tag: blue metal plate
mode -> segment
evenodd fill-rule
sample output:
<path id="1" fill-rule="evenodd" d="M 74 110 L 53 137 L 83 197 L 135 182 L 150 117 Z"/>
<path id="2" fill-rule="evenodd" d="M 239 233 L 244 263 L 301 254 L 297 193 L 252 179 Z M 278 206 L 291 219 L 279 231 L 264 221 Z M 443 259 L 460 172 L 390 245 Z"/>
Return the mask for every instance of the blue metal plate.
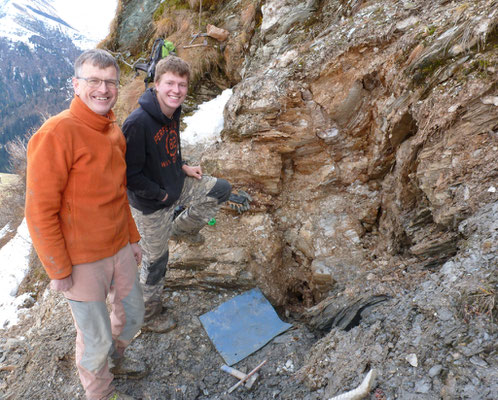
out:
<path id="1" fill-rule="evenodd" d="M 281 321 L 271 305 L 259 289 L 256 288 L 230 299 L 213 310 L 204 314 L 199 317 L 203 326 L 212 342 L 227 364 L 231 366 L 258 350 L 276 336 L 288 330 L 292 325 Z"/>

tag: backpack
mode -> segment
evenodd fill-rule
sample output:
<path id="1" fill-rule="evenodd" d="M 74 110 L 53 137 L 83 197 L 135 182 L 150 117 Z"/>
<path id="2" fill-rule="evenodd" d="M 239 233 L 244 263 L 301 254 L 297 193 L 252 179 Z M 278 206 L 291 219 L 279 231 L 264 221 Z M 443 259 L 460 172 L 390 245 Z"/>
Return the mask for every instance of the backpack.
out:
<path id="1" fill-rule="evenodd" d="M 146 72 L 146 76 L 144 80 L 146 89 L 150 82 L 153 82 L 154 80 L 155 69 L 158 62 L 162 59 L 169 55 L 176 55 L 176 49 L 173 43 L 169 41 L 166 41 L 162 38 L 157 38 L 154 42 L 149 59 L 146 63 L 135 63 L 133 67 L 137 76 L 140 70 Z"/>

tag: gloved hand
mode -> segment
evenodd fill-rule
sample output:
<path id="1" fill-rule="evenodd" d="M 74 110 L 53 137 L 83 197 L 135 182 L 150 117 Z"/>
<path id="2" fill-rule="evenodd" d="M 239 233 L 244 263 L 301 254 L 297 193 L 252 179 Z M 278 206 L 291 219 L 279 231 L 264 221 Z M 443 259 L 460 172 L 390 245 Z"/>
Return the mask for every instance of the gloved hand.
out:
<path id="1" fill-rule="evenodd" d="M 62 292 L 69 290 L 73 285 L 73 283 L 71 275 L 69 275 L 69 276 L 63 279 L 58 280 L 56 279 L 51 280 L 50 284 L 50 288 L 55 291 Z"/>
<path id="2" fill-rule="evenodd" d="M 252 199 L 250 195 L 246 192 L 242 190 L 238 190 L 238 194 L 231 193 L 227 202 L 230 207 L 238 212 L 239 214 L 250 209 L 250 207 L 249 202 L 253 200 Z"/>

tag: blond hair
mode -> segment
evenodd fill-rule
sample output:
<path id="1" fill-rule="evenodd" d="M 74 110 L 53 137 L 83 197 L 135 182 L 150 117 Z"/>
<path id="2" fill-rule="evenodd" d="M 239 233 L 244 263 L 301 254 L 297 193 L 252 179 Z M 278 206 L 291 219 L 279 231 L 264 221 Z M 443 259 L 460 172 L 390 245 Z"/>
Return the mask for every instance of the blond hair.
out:
<path id="1" fill-rule="evenodd" d="M 186 61 L 176 56 L 172 56 L 170 55 L 159 61 L 156 66 L 154 78 L 155 83 L 159 82 L 161 76 L 168 72 L 170 72 L 182 77 L 186 76 L 188 81 L 190 78 L 190 65 Z"/>

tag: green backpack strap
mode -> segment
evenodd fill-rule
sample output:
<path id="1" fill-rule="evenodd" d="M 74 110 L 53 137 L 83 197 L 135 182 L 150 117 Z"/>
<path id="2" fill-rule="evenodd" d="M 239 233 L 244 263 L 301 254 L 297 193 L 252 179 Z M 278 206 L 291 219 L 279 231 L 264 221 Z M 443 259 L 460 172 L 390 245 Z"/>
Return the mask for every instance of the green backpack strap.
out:
<path id="1" fill-rule="evenodd" d="M 170 54 L 171 53 L 176 51 L 175 47 L 173 43 L 169 41 L 164 41 L 162 47 L 162 58 L 164 58 Z"/>

